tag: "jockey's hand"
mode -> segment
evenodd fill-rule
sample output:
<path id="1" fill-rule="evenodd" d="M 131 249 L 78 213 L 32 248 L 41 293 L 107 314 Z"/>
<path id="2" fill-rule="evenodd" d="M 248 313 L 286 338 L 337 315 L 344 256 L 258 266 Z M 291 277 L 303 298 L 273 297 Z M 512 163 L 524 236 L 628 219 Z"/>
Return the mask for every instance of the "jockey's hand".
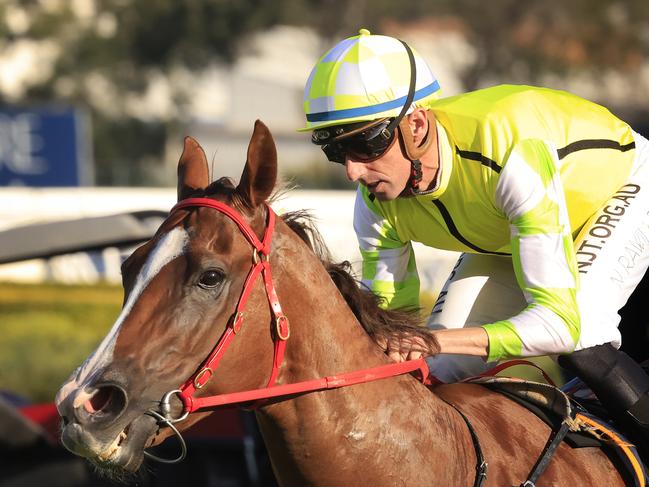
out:
<path id="1" fill-rule="evenodd" d="M 400 362 L 419 359 L 431 355 L 426 344 L 419 336 L 409 336 L 405 337 L 388 337 L 390 338 L 381 337 L 377 339 L 377 343 L 393 361 Z"/>

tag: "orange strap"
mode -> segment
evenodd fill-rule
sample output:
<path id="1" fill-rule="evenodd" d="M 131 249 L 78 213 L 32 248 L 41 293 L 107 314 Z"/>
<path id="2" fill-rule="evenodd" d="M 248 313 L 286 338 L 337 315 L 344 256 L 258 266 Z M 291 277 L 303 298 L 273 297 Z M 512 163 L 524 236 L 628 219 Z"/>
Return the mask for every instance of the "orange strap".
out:
<path id="1" fill-rule="evenodd" d="M 645 472 L 637 457 L 629 447 L 629 443 L 625 441 L 614 431 L 595 421 L 589 417 L 580 413 L 576 413 L 576 418 L 601 432 L 612 440 L 618 448 L 620 448 L 627 458 L 637 478 L 639 487 L 645 487 Z"/>

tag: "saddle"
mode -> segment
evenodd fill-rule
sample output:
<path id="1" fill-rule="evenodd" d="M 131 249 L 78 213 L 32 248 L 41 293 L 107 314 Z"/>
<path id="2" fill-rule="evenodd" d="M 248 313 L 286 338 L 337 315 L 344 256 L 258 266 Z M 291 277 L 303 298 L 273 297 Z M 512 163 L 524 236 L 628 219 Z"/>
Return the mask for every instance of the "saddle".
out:
<path id="1" fill-rule="evenodd" d="M 552 433 L 542 455 L 535 466 L 533 473 L 539 470 L 537 478 L 542 473 L 559 443 L 564 440 L 572 448 L 593 447 L 600 447 L 618 468 L 627 484 L 636 487 L 644 487 L 649 484 L 648 471 L 635 446 L 624 437 L 613 425 L 594 414 L 588 407 L 600 413 L 603 409 L 591 398 L 585 396 L 583 387 L 576 388 L 572 381 L 565 386 L 570 394 L 552 385 L 512 378 L 491 376 L 471 378 L 465 382 L 478 384 L 500 393 L 528 409 L 551 427 Z M 532 482 L 524 485 L 534 485 Z"/>

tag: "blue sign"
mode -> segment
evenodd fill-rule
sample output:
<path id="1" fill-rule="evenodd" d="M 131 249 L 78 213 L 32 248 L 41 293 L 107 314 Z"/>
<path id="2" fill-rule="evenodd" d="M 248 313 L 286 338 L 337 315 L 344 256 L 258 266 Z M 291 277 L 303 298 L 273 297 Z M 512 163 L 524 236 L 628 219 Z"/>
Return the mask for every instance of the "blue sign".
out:
<path id="1" fill-rule="evenodd" d="M 2 108 L 0 112 L 0 186 L 25 186 L 40 187 L 89 185 L 92 181 L 91 172 L 91 161 L 85 149 L 85 134 L 84 117 L 77 110 L 70 108 L 38 108 L 34 109 Z"/>

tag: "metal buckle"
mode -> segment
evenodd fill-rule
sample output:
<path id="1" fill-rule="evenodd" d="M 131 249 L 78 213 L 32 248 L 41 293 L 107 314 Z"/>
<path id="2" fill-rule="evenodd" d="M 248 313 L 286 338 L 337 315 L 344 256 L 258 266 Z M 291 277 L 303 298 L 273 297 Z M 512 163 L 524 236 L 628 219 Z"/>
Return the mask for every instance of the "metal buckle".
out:
<path id="1" fill-rule="evenodd" d="M 232 328 L 233 332 L 235 335 L 240 331 L 242 324 L 242 320 L 244 315 L 244 311 L 238 311 L 234 316 L 232 320 Z"/>
<path id="2" fill-rule="evenodd" d="M 288 318 L 283 314 L 276 317 L 276 331 L 277 335 L 280 340 L 285 341 L 290 338 L 290 324 Z M 285 336 L 282 332 L 282 323 L 285 323 L 286 327 L 286 333 Z"/>
<path id="3" fill-rule="evenodd" d="M 212 369 L 208 367 L 204 367 L 196 376 L 193 382 L 196 389 L 200 389 L 206 385 L 207 381 L 201 385 L 200 380 L 203 376 L 209 372 L 210 374 L 214 373 Z"/>
<path id="4" fill-rule="evenodd" d="M 254 247 L 252 256 L 253 264 L 257 265 L 261 262 L 268 262 L 269 260 L 269 255 L 261 252 L 255 248 Z"/>

